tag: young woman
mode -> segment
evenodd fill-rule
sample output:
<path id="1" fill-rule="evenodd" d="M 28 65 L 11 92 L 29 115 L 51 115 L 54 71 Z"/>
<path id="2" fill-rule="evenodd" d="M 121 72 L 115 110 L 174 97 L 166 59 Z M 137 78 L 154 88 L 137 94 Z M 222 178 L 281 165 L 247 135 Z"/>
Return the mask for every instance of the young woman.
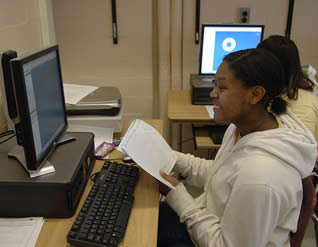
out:
<path id="1" fill-rule="evenodd" d="M 258 48 L 267 49 L 277 56 L 283 66 L 285 72 L 286 84 L 283 97 L 288 103 L 288 109 L 296 115 L 312 133 L 318 142 L 318 97 L 313 94 L 313 83 L 306 77 L 302 71 L 299 53 L 297 46 L 293 41 L 283 36 L 277 35 L 272 35 L 261 42 L 258 46 Z"/>
<path id="2" fill-rule="evenodd" d="M 289 246 L 290 233 L 296 230 L 302 199 L 302 179 L 311 173 L 316 159 L 316 143 L 312 135 L 293 114 L 286 113 L 286 102 L 280 97 L 284 87 L 283 71 L 277 58 L 268 51 L 261 49 L 250 49 L 229 54 L 225 57 L 216 74 L 216 86 L 211 93 L 214 105 L 214 118 L 217 123 L 230 124 L 223 139 L 222 145 L 213 161 L 197 158 L 190 154 L 177 153 L 177 161 L 172 174 L 160 174 L 168 181 L 175 186 L 177 190 L 170 190 L 164 185 L 160 183 L 160 192 L 165 195 L 167 204 L 160 209 L 159 216 L 158 246 L 193 246 L 192 241 L 197 246 L 204 247 L 208 246 L 219 247 L 242 247 Z M 176 175 L 184 177 L 186 183 L 203 188 L 204 192 L 197 198 L 193 198 L 188 192 L 183 184 L 178 180 Z M 185 226 L 192 242 L 185 233 Z M 172 221 L 179 218 L 182 223 Z"/>

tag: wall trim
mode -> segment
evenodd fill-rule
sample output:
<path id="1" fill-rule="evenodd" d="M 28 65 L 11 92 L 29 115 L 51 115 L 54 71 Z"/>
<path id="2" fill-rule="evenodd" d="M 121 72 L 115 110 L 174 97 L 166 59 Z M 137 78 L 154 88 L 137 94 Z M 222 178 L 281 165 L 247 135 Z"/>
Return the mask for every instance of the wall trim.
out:
<path id="1" fill-rule="evenodd" d="M 54 23 L 53 11 L 52 0 L 38 0 L 41 26 L 41 32 L 43 45 L 44 47 L 49 46 L 56 44 L 55 28 Z"/>

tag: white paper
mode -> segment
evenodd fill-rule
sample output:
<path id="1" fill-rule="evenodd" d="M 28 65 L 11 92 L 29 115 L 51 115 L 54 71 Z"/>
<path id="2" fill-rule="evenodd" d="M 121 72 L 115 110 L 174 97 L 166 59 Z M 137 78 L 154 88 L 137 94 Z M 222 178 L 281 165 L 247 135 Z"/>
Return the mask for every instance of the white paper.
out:
<path id="1" fill-rule="evenodd" d="M 83 125 L 69 125 L 67 131 L 68 132 L 90 132 L 94 134 L 95 135 L 94 139 L 95 149 L 103 142 L 113 143 L 113 135 L 114 129 L 112 128 L 95 127 Z"/>
<path id="2" fill-rule="evenodd" d="M 169 174 L 172 170 L 176 161 L 176 156 L 170 147 L 165 140 L 158 131 L 148 124 L 141 120 L 137 119 L 132 122 L 128 129 L 119 146 L 117 150 L 127 154 L 142 168 L 151 175 L 172 189 L 176 189 L 170 183 L 161 177 L 160 173 L 160 169 Z"/>
<path id="3" fill-rule="evenodd" d="M 213 112 L 214 105 L 206 105 L 206 108 L 211 119 L 215 118 L 214 117 L 214 110 Z"/>
<path id="4" fill-rule="evenodd" d="M 68 104 L 76 104 L 82 99 L 89 94 L 97 89 L 99 87 L 95 86 L 80 85 L 72 84 L 66 84 L 64 83 L 63 85 L 64 89 L 65 103 Z"/>
<path id="5" fill-rule="evenodd" d="M 26 218 L 0 219 L 0 247 L 34 247 L 40 233 L 44 220 L 42 217 L 34 217 L 30 218 Z"/>

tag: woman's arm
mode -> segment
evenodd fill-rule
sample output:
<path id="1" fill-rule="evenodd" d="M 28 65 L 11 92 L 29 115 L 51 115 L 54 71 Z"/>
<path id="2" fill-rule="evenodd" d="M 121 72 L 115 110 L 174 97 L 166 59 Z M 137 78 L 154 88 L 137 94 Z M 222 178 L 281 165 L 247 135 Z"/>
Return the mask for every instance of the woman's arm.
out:
<path id="1" fill-rule="evenodd" d="M 193 186 L 200 187 L 204 187 L 208 173 L 208 172 L 213 164 L 213 160 L 208 160 L 196 157 L 191 154 L 184 154 L 179 152 L 175 152 L 177 156 L 177 160 L 175 165 L 173 169 L 173 171 L 185 178 L 185 182 Z"/>

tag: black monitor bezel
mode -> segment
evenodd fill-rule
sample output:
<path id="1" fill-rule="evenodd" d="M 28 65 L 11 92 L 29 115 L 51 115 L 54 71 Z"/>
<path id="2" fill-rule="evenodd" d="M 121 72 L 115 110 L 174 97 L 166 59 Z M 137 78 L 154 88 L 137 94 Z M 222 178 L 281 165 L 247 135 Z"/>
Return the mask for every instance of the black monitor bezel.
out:
<path id="1" fill-rule="evenodd" d="M 55 45 L 23 57 L 19 57 L 11 61 L 12 74 L 14 87 L 16 104 L 17 104 L 18 117 L 17 124 L 20 126 L 15 130 L 21 133 L 16 133 L 17 137 L 22 139 L 17 141 L 22 143 L 24 151 L 27 169 L 32 170 L 36 170 L 40 168 L 49 155 L 53 150 L 56 145 L 57 140 L 63 135 L 66 130 L 68 126 L 67 118 L 66 113 L 64 93 L 62 76 L 59 52 L 58 46 Z M 59 77 L 59 81 L 61 89 L 62 97 L 62 102 L 64 114 L 64 126 L 51 141 L 47 147 L 42 153 L 37 160 L 36 154 L 35 145 L 33 137 L 33 133 L 29 107 L 28 100 L 26 96 L 26 86 L 24 78 L 23 65 L 33 60 L 55 51 L 57 60 Z"/>
<path id="2" fill-rule="evenodd" d="M 201 72 L 202 66 L 202 56 L 204 36 L 204 28 L 207 27 L 258 27 L 262 28 L 261 37 L 261 42 L 263 39 L 265 27 L 263 24 L 224 24 L 202 24 L 201 27 L 201 40 L 200 45 L 199 64 L 199 75 L 202 76 L 213 76 L 216 74 L 214 73 L 203 73 Z"/>

